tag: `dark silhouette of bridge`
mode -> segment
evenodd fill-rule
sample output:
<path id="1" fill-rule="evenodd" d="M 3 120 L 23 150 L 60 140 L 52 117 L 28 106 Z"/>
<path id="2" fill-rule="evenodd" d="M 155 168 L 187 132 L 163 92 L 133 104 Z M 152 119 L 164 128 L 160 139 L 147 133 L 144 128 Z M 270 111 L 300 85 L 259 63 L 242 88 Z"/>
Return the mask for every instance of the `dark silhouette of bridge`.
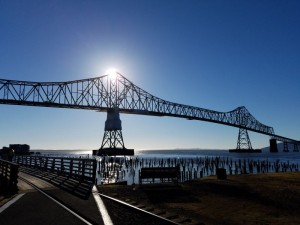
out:
<path id="1" fill-rule="evenodd" d="M 277 135 L 272 127 L 265 125 L 257 120 L 244 106 L 239 107 L 229 112 L 220 112 L 192 106 L 170 102 L 154 96 L 140 88 L 131 82 L 118 72 L 114 78 L 108 75 L 94 78 L 63 82 L 37 82 L 21 81 L 0 79 L 0 104 L 25 105 L 30 106 L 51 107 L 93 110 L 103 112 L 107 112 L 107 120 L 105 123 L 105 131 L 100 150 L 100 152 L 107 154 L 133 154 L 133 150 L 129 150 L 125 148 L 122 134 L 122 128 L 119 113 L 137 114 L 151 116 L 166 116 L 211 122 L 239 128 L 240 132 L 238 138 L 237 149 L 252 149 L 247 130 L 271 136 L 270 146 L 272 151 L 277 151 L 277 145 L 274 145 L 274 141 L 281 141 L 285 143 L 293 143 L 295 147 L 293 151 L 298 151 L 298 147 L 299 141 L 286 137 Z"/>

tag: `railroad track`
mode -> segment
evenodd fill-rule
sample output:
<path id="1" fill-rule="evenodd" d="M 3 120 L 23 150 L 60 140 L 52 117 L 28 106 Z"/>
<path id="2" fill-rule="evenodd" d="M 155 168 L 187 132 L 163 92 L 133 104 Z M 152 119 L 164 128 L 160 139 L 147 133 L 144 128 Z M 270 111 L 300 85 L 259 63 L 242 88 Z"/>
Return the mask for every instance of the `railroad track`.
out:
<path id="1" fill-rule="evenodd" d="M 179 223 L 177 223 L 169 219 L 153 213 L 151 211 L 155 210 L 152 207 L 148 208 L 144 205 L 136 205 L 129 204 L 120 200 L 103 194 L 99 194 L 107 208 L 109 212 L 114 212 L 111 216 L 112 220 L 113 220 L 115 225 L 118 224 L 126 225 L 128 224 L 132 224 L 155 225 L 179 225 Z"/>

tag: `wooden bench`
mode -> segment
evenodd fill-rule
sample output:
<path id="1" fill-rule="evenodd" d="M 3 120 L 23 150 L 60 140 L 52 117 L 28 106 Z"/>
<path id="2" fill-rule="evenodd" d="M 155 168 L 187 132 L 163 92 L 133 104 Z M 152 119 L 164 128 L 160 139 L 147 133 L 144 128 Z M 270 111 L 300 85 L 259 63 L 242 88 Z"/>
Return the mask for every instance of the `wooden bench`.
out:
<path id="1" fill-rule="evenodd" d="M 139 175 L 139 183 L 142 184 L 143 180 L 146 180 L 148 183 L 152 181 L 153 184 L 155 181 L 155 179 L 159 179 L 160 182 L 170 182 L 170 181 L 178 183 L 178 182 L 180 178 L 180 167 L 178 166 L 174 167 L 153 167 L 141 168 Z"/>

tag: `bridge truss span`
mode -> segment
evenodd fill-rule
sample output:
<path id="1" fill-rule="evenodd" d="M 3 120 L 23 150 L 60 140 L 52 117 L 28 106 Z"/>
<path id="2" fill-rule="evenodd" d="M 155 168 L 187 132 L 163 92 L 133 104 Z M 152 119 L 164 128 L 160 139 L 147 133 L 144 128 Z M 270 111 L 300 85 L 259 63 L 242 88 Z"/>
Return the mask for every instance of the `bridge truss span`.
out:
<path id="1" fill-rule="evenodd" d="M 101 107 L 107 107 L 108 103 L 106 101 L 108 98 L 106 88 L 102 82 L 102 78 L 94 78 L 92 79 L 88 79 L 66 82 L 30 82 L 24 81 L 0 80 L 0 103 L 4 104 L 23 105 L 37 106 L 70 108 L 89 109 L 97 110 Z"/>
<path id="2" fill-rule="evenodd" d="M 199 120 L 211 122 L 242 128 L 269 135 L 274 135 L 274 131 L 272 127 L 267 126 L 261 123 L 254 118 L 244 106 L 240 107 L 228 112 L 220 112 L 203 108 L 181 104 L 170 102 L 154 96 L 145 91 L 134 84 L 121 75 L 119 74 L 117 83 L 117 87 L 115 91 L 117 96 L 115 100 L 117 108 L 120 112 L 138 114 L 158 116 L 168 116 L 185 118 L 191 120 Z"/>
<path id="3" fill-rule="evenodd" d="M 8 80 L 0 79 L 0 104 L 26 105 L 35 106 L 69 108 L 94 110 L 99 111 L 107 111 L 115 109 L 122 113 L 137 114 L 156 116 L 167 116 L 185 118 L 191 120 L 201 120 L 240 128 L 268 135 L 276 138 L 273 128 L 261 123 L 243 106 L 228 112 L 220 112 L 203 108 L 181 104 L 170 102 L 154 96 L 145 91 L 134 84 L 122 75 L 118 73 L 114 79 L 108 75 L 99 77 L 72 81 L 64 82 L 35 82 Z"/>

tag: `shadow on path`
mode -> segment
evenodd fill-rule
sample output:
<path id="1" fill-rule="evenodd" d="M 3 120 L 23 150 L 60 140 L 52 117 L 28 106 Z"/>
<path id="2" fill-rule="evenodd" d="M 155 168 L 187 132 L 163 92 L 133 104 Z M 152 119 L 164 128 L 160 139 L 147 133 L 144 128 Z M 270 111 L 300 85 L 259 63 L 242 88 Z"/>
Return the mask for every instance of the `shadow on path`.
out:
<path id="1" fill-rule="evenodd" d="M 31 168 L 21 167 L 20 166 L 20 171 L 31 175 L 37 177 L 50 183 L 66 191 L 71 194 L 81 198 L 84 199 L 88 199 L 90 195 L 92 190 L 93 184 L 92 182 L 82 181 L 77 180 L 73 178 L 49 172 Z"/>

